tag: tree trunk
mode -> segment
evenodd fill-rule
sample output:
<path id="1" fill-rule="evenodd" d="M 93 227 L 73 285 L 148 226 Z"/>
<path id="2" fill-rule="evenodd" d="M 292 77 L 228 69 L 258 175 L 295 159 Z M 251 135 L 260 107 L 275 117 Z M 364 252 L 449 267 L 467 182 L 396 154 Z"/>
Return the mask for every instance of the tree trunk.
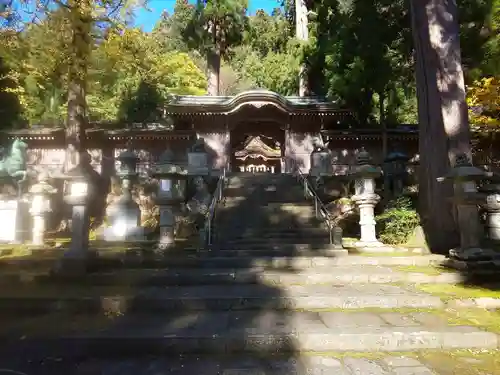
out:
<path id="1" fill-rule="evenodd" d="M 305 0 L 295 0 L 296 22 L 296 36 L 298 40 L 306 42 L 308 41 L 308 22 L 307 13 L 308 11 L 306 5 Z M 306 68 L 303 63 L 300 68 L 299 75 L 299 96 L 304 96 L 307 94 L 308 86 L 306 79 Z"/>
<path id="2" fill-rule="evenodd" d="M 220 76 L 221 56 L 219 51 L 212 51 L 208 53 L 207 60 L 207 65 L 208 87 L 208 95 L 212 96 L 216 96 L 220 94 Z"/>
<path id="3" fill-rule="evenodd" d="M 385 117 L 385 106 L 384 108 L 385 95 L 383 91 L 382 91 L 378 93 L 379 97 L 379 114 L 380 122 L 382 129 L 382 154 L 384 159 L 387 157 L 388 151 L 387 126 L 387 125 Z"/>
<path id="4" fill-rule="evenodd" d="M 68 146 L 67 151 L 65 167 L 66 170 L 75 166 L 79 161 L 79 154 L 85 151 L 85 132 L 88 124 L 86 98 L 86 88 L 87 74 L 91 50 L 92 4 L 92 0 L 68 0 L 68 6 L 69 18 L 72 28 L 71 57 L 69 68 L 68 99 L 67 108 L 66 141 Z"/>
<path id="5" fill-rule="evenodd" d="M 416 68 L 418 101 L 420 166 L 419 171 L 419 198 L 422 220 L 428 243 L 435 252 L 446 252 L 457 244 L 457 238 L 453 207 L 449 200 L 453 193 L 452 183 L 438 183 L 436 178 L 445 175 L 454 164 L 456 154 L 460 152 L 470 155 L 470 140 L 464 84 L 460 55 L 459 33 L 456 2 L 447 0 L 411 0 L 412 26 L 416 55 Z"/>

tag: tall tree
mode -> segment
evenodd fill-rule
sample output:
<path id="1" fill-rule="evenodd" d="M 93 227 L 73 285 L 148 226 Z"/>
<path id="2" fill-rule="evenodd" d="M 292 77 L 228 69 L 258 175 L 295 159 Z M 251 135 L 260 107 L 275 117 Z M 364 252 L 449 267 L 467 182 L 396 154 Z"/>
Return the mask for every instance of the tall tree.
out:
<path id="1" fill-rule="evenodd" d="M 454 215 L 449 201 L 452 191 L 452 185 L 437 183 L 437 178 L 444 175 L 455 162 L 456 154 L 463 153 L 471 157 L 470 139 L 465 90 L 460 51 L 459 30 L 456 1 L 442 0 L 411 0 L 412 17 L 412 25 L 416 55 L 416 63 L 418 98 L 420 165 L 419 188 L 419 201 L 421 208 L 423 223 L 430 246 L 435 250 L 446 252 L 456 244 Z"/>
<path id="2" fill-rule="evenodd" d="M 186 28 L 183 33 L 190 46 L 196 49 L 207 57 L 208 95 L 219 95 L 220 89 L 220 75 L 221 59 L 229 57 L 232 48 L 242 43 L 244 32 L 248 25 L 248 18 L 246 14 L 248 5 L 247 0 L 198 0 L 192 20 Z"/>
<path id="3" fill-rule="evenodd" d="M 153 30 L 153 34 L 157 37 L 159 42 L 169 51 L 188 52 L 189 49 L 184 39 L 182 34 L 192 20 L 195 12 L 195 6 L 191 4 L 186 0 L 176 0 L 173 13 L 164 12 L 161 16 L 160 20 L 158 21 Z"/>
<path id="4" fill-rule="evenodd" d="M 296 14 L 295 18 L 296 26 L 296 38 L 305 44 L 309 41 L 309 34 L 308 11 L 305 0 L 295 0 L 295 10 Z M 307 92 L 308 85 L 306 81 L 307 74 L 306 73 L 306 68 L 304 64 L 301 64 L 299 75 L 299 96 L 305 96 Z"/>
<path id="5" fill-rule="evenodd" d="M 120 0 L 50 0 L 43 2 L 36 0 L 25 1 L 30 4 L 37 10 L 46 14 L 51 12 L 55 9 L 59 9 L 63 12 L 68 23 L 71 36 L 68 53 L 67 111 L 66 134 L 68 146 L 66 168 L 73 166 L 78 162 L 80 152 L 85 151 L 85 131 L 88 125 L 86 98 L 87 81 L 90 58 L 94 40 L 93 30 L 105 24 L 126 20 L 131 17 L 133 8 L 139 4 L 143 4 L 143 0 L 126 1 Z M 12 0 L 7 10 L 6 18 L 14 12 Z"/>

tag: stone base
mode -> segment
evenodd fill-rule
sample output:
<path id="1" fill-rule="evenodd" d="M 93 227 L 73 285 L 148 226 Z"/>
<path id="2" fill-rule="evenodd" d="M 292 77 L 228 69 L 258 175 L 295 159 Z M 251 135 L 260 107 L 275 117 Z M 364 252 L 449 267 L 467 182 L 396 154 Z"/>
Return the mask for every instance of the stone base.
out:
<path id="1" fill-rule="evenodd" d="M 477 247 L 473 248 L 464 249 L 460 248 L 451 249 L 449 252 L 450 258 L 468 262 L 491 260 L 495 260 L 493 259 L 500 260 L 500 253 L 496 252 L 491 249 L 485 249 Z"/>
<path id="2" fill-rule="evenodd" d="M 147 233 L 146 234 L 145 228 L 141 227 L 129 228 L 124 236 L 117 235 L 112 227 L 108 227 L 103 229 L 102 236 L 102 240 L 109 242 L 128 242 L 126 241 L 134 242 L 138 242 L 145 241 Z"/>
<path id="3" fill-rule="evenodd" d="M 358 241 L 353 244 L 353 246 L 359 250 L 367 252 L 379 252 L 383 253 L 390 252 L 394 252 L 395 248 L 391 246 L 386 245 L 378 241 L 372 241 L 368 242 L 362 241 Z"/>
<path id="4" fill-rule="evenodd" d="M 331 247 L 327 248 L 323 251 L 326 256 L 345 256 L 349 255 L 348 250 L 344 249 L 344 248 L 332 245 Z"/>
<path id="5" fill-rule="evenodd" d="M 86 275 L 90 263 L 97 257 L 97 253 L 89 250 L 84 254 L 79 253 L 74 255 L 71 251 L 66 252 L 60 260 L 58 261 L 53 270 L 53 274 L 58 277 L 67 278 L 77 278 L 82 277 Z"/>

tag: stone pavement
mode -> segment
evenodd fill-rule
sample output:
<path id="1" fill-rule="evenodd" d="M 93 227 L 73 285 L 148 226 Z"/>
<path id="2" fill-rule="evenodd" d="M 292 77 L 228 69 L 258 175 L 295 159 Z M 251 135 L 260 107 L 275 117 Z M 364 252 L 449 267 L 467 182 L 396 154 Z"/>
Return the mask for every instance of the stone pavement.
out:
<path id="1" fill-rule="evenodd" d="M 451 324 L 443 301 L 438 297 L 418 291 L 414 283 L 452 283 L 461 281 L 456 274 L 427 274 L 395 268 L 395 266 L 423 266 L 438 262 L 441 257 L 420 255 L 406 256 L 335 256 L 328 252 L 328 235 L 321 233 L 319 223 L 313 220 L 312 207 L 304 204 L 300 189 L 293 179 L 286 176 L 256 176 L 252 178 L 231 178 L 225 206 L 221 207 L 216 223 L 217 239 L 212 251 L 187 252 L 166 257 L 114 256 L 98 258 L 92 272 L 84 280 L 57 282 L 44 275 L 16 279 L 15 274 L 0 276 L 0 313 L 3 324 L 0 328 L 0 363 L 3 367 L 28 374 L 122 375 L 151 374 L 249 375 L 370 374 L 418 374 L 453 375 L 452 369 L 438 372 L 423 354 L 432 352 L 445 354 L 460 349 L 497 350 L 498 336 L 469 324 Z M 294 246 L 278 247 L 282 234 Z M 487 375 L 495 372 L 481 371 L 470 375 Z M 252 238 L 259 238 L 258 245 L 252 246 Z"/>
<path id="2" fill-rule="evenodd" d="M 303 356 L 271 360 L 261 359 L 249 359 L 209 360 L 201 358 L 189 358 L 182 360 L 148 359 L 124 362 L 118 365 L 112 361 L 95 361 L 89 362 L 79 368 L 77 374 L 81 375 L 108 374 L 128 374 L 157 375 L 169 374 L 176 375 L 190 375 L 194 374 L 203 375 L 307 375 L 420 375 L 435 375 L 435 373 L 418 360 L 410 357 L 387 356 L 376 360 L 356 357 L 337 358 L 329 356 Z"/>

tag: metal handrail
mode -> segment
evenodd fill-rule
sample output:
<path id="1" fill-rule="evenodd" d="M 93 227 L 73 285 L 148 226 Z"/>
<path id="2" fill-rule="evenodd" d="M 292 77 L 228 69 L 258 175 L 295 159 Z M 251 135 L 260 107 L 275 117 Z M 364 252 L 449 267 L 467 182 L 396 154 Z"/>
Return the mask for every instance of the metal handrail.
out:
<path id="1" fill-rule="evenodd" d="M 213 229 L 213 222 L 215 218 L 216 210 L 218 203 L 223 199 L 223 193 L 225 185 L 226 177 L 226 167 L 222 168 L 222 173 L 219 177 L 216 188 L 213 195 L 208 211 L 207 219 L 205 222 L 205 243 L 208 247 L 212 245 Z"/>
<path id="2" fill-rule="evenodd" d="M 304 195 L 307 199 L 308 196 L 313 198 L 314 202 L 315 216 L 317 219 L 319 214 L 320 215 L 328 229 L 329 234 L 329 238 L 330 244 L 333 244 L 333 231 L 335 224 L 328 211 L 326 207 L 321 200 L 316 192 L 313 187 L 308 180 L 306 175 L 303 174 L 298 166 L 294 163 L 293 170 L 296 174 L 297 180 L 303 184 L 304 191 Z"/>

